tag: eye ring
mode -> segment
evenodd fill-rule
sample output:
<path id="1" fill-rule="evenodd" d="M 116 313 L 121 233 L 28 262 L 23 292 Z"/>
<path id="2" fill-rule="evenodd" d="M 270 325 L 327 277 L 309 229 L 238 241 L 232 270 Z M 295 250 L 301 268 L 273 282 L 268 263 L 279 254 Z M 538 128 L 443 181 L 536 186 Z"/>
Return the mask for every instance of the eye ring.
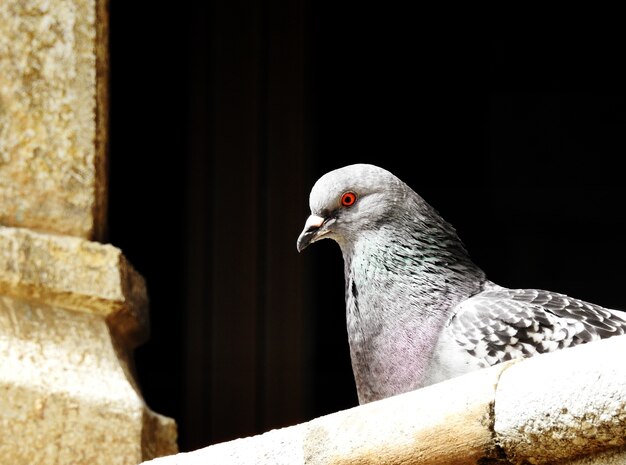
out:
<path id="1" fill-rule="evenodd" d="M 341 197 L 341 205 L 345 207 L 348 207 L 353 206 L 357 199 L 357 194 L 351 191 L 346 191 L 348 192 L 343 193 Z"/>

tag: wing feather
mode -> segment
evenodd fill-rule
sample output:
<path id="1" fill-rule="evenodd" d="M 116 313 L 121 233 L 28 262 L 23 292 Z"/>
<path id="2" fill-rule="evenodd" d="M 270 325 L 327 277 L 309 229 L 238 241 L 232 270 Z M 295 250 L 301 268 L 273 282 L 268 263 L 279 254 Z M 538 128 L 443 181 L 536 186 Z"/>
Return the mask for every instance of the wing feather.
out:
<path id="1" fill-rule="evenodd" d="M 522 358 L 553 351 L 612 336 L 626 334 L 626 313 L 609 309 L 561 294 L 542 290 L 528 289 L 508 289 L 498 287 L 483 291 L 458 305 L 456 313 L 449 323 L 448 329 L 454 338 L 470 355 L 479 359 L 481 364 L 491 365 L 514 358 Z"/>

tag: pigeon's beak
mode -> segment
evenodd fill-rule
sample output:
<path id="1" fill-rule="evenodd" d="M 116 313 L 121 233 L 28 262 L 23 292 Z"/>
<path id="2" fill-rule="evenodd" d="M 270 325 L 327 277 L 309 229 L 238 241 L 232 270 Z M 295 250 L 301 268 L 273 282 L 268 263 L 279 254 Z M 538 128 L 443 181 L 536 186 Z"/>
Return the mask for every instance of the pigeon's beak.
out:
<path id="1" fill-rule="evenodd" d="M 297 241 L 297 249 L 299 253 L 306 248 L 310 244 L 318 239 L 322 234 L 320 228 L 325 224 L 325 219 L 319 216 L 315 215 L 310 215 L 306 221 L 304 228 Z"/>

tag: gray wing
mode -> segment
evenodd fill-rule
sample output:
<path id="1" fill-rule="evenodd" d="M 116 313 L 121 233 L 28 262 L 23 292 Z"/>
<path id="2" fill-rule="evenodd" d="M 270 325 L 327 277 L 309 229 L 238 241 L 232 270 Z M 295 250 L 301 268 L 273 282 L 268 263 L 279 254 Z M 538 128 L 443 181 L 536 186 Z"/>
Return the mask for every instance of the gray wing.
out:
<path id="1" fill-rule="evenodd" d="M 458 305 L 456 315 L 449 321 L 448 329 L 456 341 L 472 356 L 477 358 L 481 366 L 488 366 L 507 360 L 527 357 L 626 333 L 626 313 L 609 309 L 557 293 L 541 290 L 509 289 L 497 287 L 478 294 Z"/>

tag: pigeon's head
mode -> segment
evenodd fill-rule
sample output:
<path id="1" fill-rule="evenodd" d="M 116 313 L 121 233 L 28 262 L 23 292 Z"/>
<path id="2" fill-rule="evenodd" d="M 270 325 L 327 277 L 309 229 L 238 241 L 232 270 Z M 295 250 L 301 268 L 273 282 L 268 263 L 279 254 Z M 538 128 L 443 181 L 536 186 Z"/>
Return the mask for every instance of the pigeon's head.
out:
<path id="1" fill-rule="evenodd" d="M 333 239 L 341 245 L 354 241 L 362 232 L 378 228 L 399 214 L 397 207 L 404 202 L 411 189 L 391 173 L 374 165 L 357 164 L 344 167 L 330 172 L 321 177 L 314 185 L 310 194 L 310 204 L 311 214 L 306 221 L 305 226 L 297 241 L 297 248 L 299 252 L 315 241 L 326 238 Z"/>

